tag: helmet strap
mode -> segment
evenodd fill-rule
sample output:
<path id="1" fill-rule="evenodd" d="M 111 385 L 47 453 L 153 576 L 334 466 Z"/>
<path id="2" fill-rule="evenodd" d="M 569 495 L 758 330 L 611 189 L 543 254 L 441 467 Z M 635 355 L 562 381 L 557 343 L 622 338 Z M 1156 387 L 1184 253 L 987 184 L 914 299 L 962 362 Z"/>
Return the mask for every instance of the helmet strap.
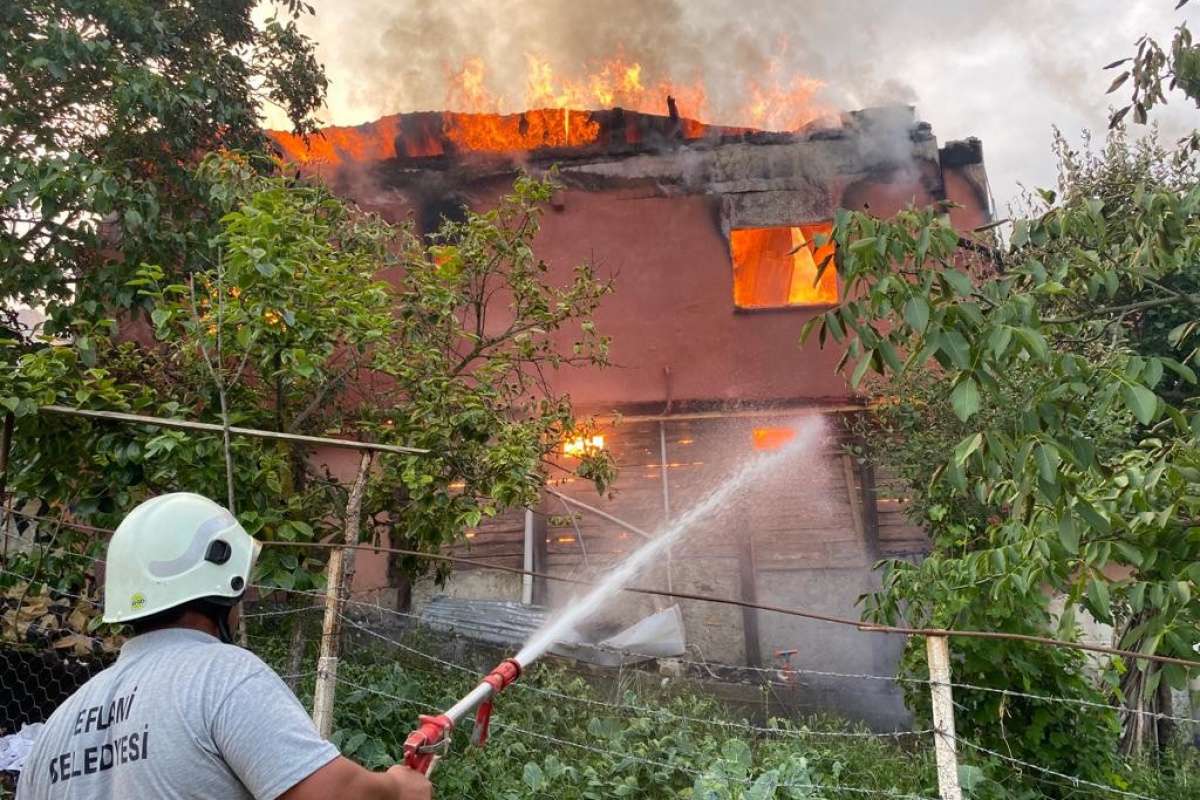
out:
<path id="1" fill-rule="evenodd" d="M 220 641 L 226 644 L 233 644 L 233 639 L 229 625 L 230 608 L 225 610 L 225 613 L 217 615 L 216 623 L 218 630 L 218 637 Z"/>
<path id="2" fill-rule="evenodd" d="M 216 626 L 219 640 L 226 644 L 232 644 L 234 641 L 229 622 L 232 611 L 241 600 L 241 596 L 234 598 L 219 598 L 215 597 L 205 598 L 200 602 L 200 606 L 203 611 Z"/>

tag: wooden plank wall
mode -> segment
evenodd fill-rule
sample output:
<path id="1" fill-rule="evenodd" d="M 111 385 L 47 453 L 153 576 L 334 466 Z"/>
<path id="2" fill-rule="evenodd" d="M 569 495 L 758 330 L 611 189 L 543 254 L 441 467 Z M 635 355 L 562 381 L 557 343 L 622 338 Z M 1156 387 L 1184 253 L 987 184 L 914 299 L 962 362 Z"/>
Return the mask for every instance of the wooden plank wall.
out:
<path id="1" fill-rule="evenodd" d="M 912 523 L 906 513 L 907 500 L 905 487 L 899 477 L 882 469 L 876 473 L 876 502 L 879 518 L 879 532 L 882 557 L 894 558 L 920 558 L 929 552 L 930 544 L 927 532 L 921 527 Z"/>
<path id="2" fill-rule="evenodd" d="M 869 566 L 877 557 L 912 556 L 928 551 L 926 534 L 906 520 L 895 477 L 879 475 L 874 517 L 864 505 L 863 470 L 843 453 L 841 427 L 831 415 L 827 440 L 816 454 L 789 459 L 763 480 L 738 492 L 726 509 L 695 527 L 673 551 L 673 558 L 738 558 L 748 536 L 758 570 Z M 666 469 L 671 517 L 677 517 L 698 502 L 735 471 L 742 460 L 754 456 L 754 429 L 784 427 L 796 421 L 794 416 L 738 418 L 668 419 L 663 423 L 667 450 Z M 607 446 L 617 462 L 618 478 L 603 498 L 590 482 L 562 476 L 552 481 L 553 488 L 654 533 L 665 521 L 659 421 L 624 422 L 604 432 Z M 547 516 L 547 567 L 605 569 L 638 545 L 640 537 L 593 514 L 566 508 L 560 499 L 547 495 L 538 512 Z M 524 511 L 516 510 L 485 522 L 452 552 L 518 568 L 523 562 Z"/>

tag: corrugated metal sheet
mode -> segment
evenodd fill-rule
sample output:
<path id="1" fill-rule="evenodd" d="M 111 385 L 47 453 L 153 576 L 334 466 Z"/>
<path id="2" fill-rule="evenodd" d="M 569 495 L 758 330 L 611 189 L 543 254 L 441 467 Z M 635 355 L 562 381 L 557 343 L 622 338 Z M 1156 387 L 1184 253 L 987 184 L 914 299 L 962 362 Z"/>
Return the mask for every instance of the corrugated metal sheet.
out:
<path id="1" fill-rule="evenodd" d="M 544 625 L 550 613 L 548 609 L 507 601 L 465 600 L 438 595 L 421 611 L 420 620 L 423 626 L 436 631 L 455 634 L 506 649 L 517 649 Z M 679 656 L 685 653 L 686 645 L 682 615 L 677 605 L 645 618 L 617 634 L 599 643 L 584 642 L 577 633 L 552 648 L 550 653 L 602 666 L 616 666 L 658 658 Z"/>

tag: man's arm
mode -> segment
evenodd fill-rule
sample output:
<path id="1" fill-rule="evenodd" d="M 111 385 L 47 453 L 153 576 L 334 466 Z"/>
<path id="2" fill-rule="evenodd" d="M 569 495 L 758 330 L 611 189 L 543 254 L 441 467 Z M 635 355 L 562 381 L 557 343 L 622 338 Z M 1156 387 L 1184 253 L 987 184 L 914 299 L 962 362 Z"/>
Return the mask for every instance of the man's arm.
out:
<path id="1" fill-rule="evenodd" d="M 374 800 L 428 800 L 432 792 L 424 776 L 402 767 L 393 767 L 386 773 L 374 773 L 339 755 L 336 747 L 320 737 L 306 711 L 275 673 L 250 654 L 241 651 L 230 657 L 243 660 L 242 671 L 251 670 L 222 697 L 213 716 L 211 731 L 214 744 L 226 764 L 257 800 L 309 800 L 335 798 Z"/>
<path id="2" fill-rule="evenodd" d="M 432 786 L 424 775 L 402 765 L 394 766 L 384 773 L 370 771 L 344 757 L 338 757 L 303 780 L 281 795 L 277 800 L 324 800 L 335 797 L 352 798 L 356 800 L 430 800 L 432 796 Z"/>

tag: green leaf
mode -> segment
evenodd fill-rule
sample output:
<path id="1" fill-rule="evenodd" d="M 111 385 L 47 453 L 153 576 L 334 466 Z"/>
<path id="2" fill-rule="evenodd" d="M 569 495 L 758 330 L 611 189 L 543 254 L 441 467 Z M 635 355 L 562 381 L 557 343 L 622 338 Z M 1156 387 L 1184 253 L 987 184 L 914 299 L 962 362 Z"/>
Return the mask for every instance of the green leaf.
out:
<path id="1" fill-rule="evenodd" d="M 1035 457 L 1041 479 L 1048 484 L 1057 484 L 1058 468 L 1060 464 L 1060 455 L 1055 447 L 1043 443 L 1036 446 Z"/>
<path id="2" fill-rule="evenodd" d="M 828 329 L 835 341 L 840 342 L 844 339 L 845 333 L 837 313 L 833 312 L 827 312 L 824 316 L 825 323 Z"/>
<path id="3" fill-rule="evenodd" d="M 988 344 L 994 358 L 998 359 L 1002 358 L 1008 348 L 1012 338 L 1012 328 L 1006 325 L 1001 325 L 994 329 L 992 333 L 989 337 Z"/>
<path id="4" fill-rule="evenodd" d="M 1185 606 L 1190 602 L 1191 596 L 1191 589 L 1188 581 L 1173 581 L 1169 583 L 1170 593 L 1174 596 L 1181 606 Z"/>
<path id="5" fill-rule="evenodd" d="M 1163 371 L 1163 361 L 1158 358 L 1149 358 L 1146 362 L 1144 371 L 1141 377 L 1141 381 L 1148 387 L 1152 389 L 1158 384 L 1162 377 Z"/>
<path id="6" fill-rule="evenodd" d="M 342 747 L 342 751 L 347 755 L 353 755 L 358 749 L 367 739 L 367 733 L 363 731 L 355 731 L 346 741 Z"/>
<path id="7" fill-rule="evenodd" d="M 1111 620 L 1111 613 L 1110 600 L 1107 582 L 1097 578 L 1093 578 L 1088 581 L 1087 594 L 1092 613 L 1098 620 L 1106 622 Z"/>
<path id="8" fill-rule="evenodd" d="M 1047 357 L 1048 353 L 1048 346 L 1044 337 L 1038 331 L 1024 327 L 1014 328 L 1014 332 L 1031 356 L 1040 361 L 1044 361 Z"/>
<path id="9" fill-rule="evenodd" d="M 1128 408 L 1143 425 L 1149 424 L 1155 417 L 1158 405 L 1158 398 L 1156 394 L 1140 384 L 1134 383 L 1121 383 L 1121 396 Z"/>
<path id="10" fill-rule="evenodd" d="M 970 296 L 974 290 L 974 287 L 969 277 L 965 274 L 955 269 L 943 269 L 941 274 L 957 295 L 962 296 Z"/>
<path id="11" fill-rule="evenodd" d="M 965 376 L 955 385 L 950 398 L 952 407 L 957 417 L 965 422 L 980 409 L 980 395 L 978 385 L 972 377 Z"/>
<path id="12" fill-rule="evenodd" d="M 779 779 L 777 771 L 773 770 L 769 770 L 760 774 L 744 795 L 745 800 L 772 800 L 776 795 L 776 790 L 779 783 Z"/>
<path id="13" fill-rule="evenodd" d="M 546 785 L 546 781 L 545 776 L 540 766 L 533 762 L 527 762 L 524 767 L 522 776 L 524 783 L 534 791 L 541 791 Z"/>
<path id="14" fill-rule="evenodd" d="M 956 767 L 960 785 L 962 789 L 968 797 L 973 797 L 977 788 L 980 789 L 986 785 L 986 772 L 980 767 L 975 765 L 965 764 L 960 764 Z"/>
<path id="15" fill-rule="evenodd" d="M 1091 528 L 1101 534 L 1107 534 L 1111 529 L 1111 523 L 1086 500 L 1082 498 L 1078 498 L 1075 507 Z"/>
<path id="16" fill-rule="evenodd" d="M 1133 545 L 1127 542 L 1118 540 L 1114 543 L 1114 547 L 1125 561 L 1137 567 L 1141 567 L 1143 562 L 1143 552 Z"/>
<path id="17" fill-rule="evenodd" d="M 1080 534 L 1073 517 L 1069 512 L 1065 512 L 1060 518 L 1058 525 L 1058 537 L 1060 542 L 1066 551 L 1072 555 L 1077 555 L 1079 551 Z"/>
<path id="18" fill-rule="evenodd" d="M 863 355 L 852 374 L 850 382 L 852 388 L 857 388 L 863 377 L 870 367 L 874 351 L 869 349 Z"/>
<path id="19" fill-rule="evenodd" d="M 1191 385 L 1197 383 L 1197 376 L 1193 370 L 1185 365 L 1174 359 L 1168 358 L 1161 358 L 1163 364 L 1174 372 L 1182 379 Z"/>
<path id="20" fill-rule="evenodd" d="M 1030 224 L 1028 220 L 1021 219 L 1014 221 L 1013 230 L 1010 239 L 1010 245 L 1014 250 L 1022 247 L 1029 242 L 1029 228 Z"/>
<path id="21" fill-rule="evenodd" d="M 969 456 L 979 448 L 983 441 L 983 433 L 977 433 L 973 435 L 965 438 L 956 446 L 954 453 L 954 460 L 959 466 L 963 465 Z"/>
<path id="22" fill-rule="evenodd" d="M 886 339 L 880 339 L 877 349 L 884 362 L 893 373 L 899 373 L 903 371 L 903 364 L 894 346 Z"/>
<path id="23" fill-rule="evenodd" d="M 1139 582 L 1134 584 L 1129 593 L 1129 599 L 1132 610 L 1136 613 L 1142 613 L 1144 606 L 1146 587 L 1146 582 Z"/>
<path id="24" fill-rule="evenodd" d="M 929 307 L 924 298 L 918 295 L 914 295 L 906 303 L 904 307 L 904 317 L 906 321 L 913 329 L 919 333 L 924 332 L 929 320 Z"/>
<path id="25" fill-rule="evenodd" d="M 962 334 L 952 328 L 942 331 L 940 338 L 940 348 L 957 368 L 965 370 L 970 367 L 970 345 Z"/>

